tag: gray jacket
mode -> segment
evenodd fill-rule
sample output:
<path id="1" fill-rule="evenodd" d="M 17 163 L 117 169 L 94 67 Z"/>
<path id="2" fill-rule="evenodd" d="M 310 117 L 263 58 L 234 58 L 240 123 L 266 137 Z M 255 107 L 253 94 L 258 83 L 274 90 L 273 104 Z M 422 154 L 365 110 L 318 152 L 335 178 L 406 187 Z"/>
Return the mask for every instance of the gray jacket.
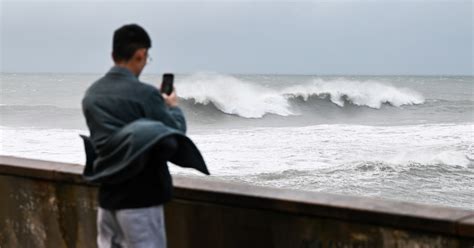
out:
<path id="1" fill-rule="evenodd" d="M 173 136 L 178 140 L 178 152 L 170 161 L 180 166 L 194 168 L 205 174 L 209 174 L 204 161 L 199 151 L 190 139 L 185 136 L 186 124 L 182 111 L 178 108 L 167 108 L 158 89 L 150 85 L 142 83 L 127 69 L 115 66 L 103 77 L 91 85 L 86 92 L 82 102 L 82 107 L 90 132 L 90 138 L 83 136 L 85 144 L 87 160 L 83 176 L 88 180 L 94 182 L 119 182 L 125 180 L 139 172 L 143 168 L 131 167 L 132 162 L 147 152 L 164 137 Z"/>

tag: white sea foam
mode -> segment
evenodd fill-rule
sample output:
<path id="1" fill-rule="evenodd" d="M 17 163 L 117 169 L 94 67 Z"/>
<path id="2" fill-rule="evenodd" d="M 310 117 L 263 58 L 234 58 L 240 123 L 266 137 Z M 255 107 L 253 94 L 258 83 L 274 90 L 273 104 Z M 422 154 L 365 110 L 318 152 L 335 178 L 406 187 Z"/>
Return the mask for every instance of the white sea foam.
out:
<path id="1" fill-rule="evenodd" d="M 305 170 L 327 167 L 336 167 L 362 163 L 381 163 L 390 165 L 402 170 L 407 170 L 414 164 L 446 167 L 455 166 L 467 168 L 471 163 L 467 157 L 473 137 L 467 134 L 474 128 L 472 124 L 459 125 L 455 124 L 441 124 L 398 126 L 379 126 L 339 125 L 320 125 L 304 127 L 235 129 L 218 131 L 211 135 L 193 135 L 194 139 L 204 152 L 212 169 L 217 173 L 236 175 L 260 173 L 270 173 L 279 172 L 290 169 Z"/>
<path id="2" fill-rule="evenodd" d="M 404 88 L 398 88 L 388 84 L 375 81 L 356 81 L 341 79 L 327 81 L 319 79 L 314 79 L 313 81 L 307 84 L 288 87 L 281 92 L 288 97 L 301 97 L 306 100 L 312 96 L 329 96 L 332 102 L 339 106 L 343 107 L 346 101 L 349 101 L 353 104 L 360 106 L 365 106 L 373 108 L 380 108 L 382 104 L 387 103 L 398 107 L 403 105 L 422 104 L 425 100 L 421 94 L 412 90 Z"/>
<path id="3" fill-rule="evenodd" d="M 425 165 L 428 164 L 432 165 L 435 164 L 451 166 L 460 166 L 466 168 L 473 164 L 469 157 L 469 151 L 462 151 L 451 148 L 452 149 L 446 148 L 442 150 L 434 148 L 431 149 L 422 148 L 412 151 L 404 151 L 390 158 L 387 158 L 386 161 L 391 163 L 408 165 L 414 163 Z"/>
<path id="4" fill-rule="evenodd" d="M 26 128 L 2 127 L 0 125 L 0 154 L 14 156 L 32 158 L 44 160 L 58 161 L 63 162 L 85 164 L 85 156 L 83 144 L 79 134 L 84 134 L 88 135 L 88 132 L 83 130 L 61 129 L 48 129 Z"/>
<path id="5" fill-rule="evenodd" d="M 385 127 L 380 126 L 344 125 L 340 124 L 332 125 L 326 124 L 306 127 L 224 129 L 216 130 L 211 134 L 195 134 L 191 136 L 202 150 L 205 157 L 213 171 L 218 174 L 234 174 L 259 173 L 279 171 L 290 169 L 312 169 L 320 167 L 330 167 L 361 162 L 379 162 L 401 166 L 409 165 L 414 163 L 418 164 L 468 167 L 472 163 L 469 158 L 473 144 L 471 132 L 473 124 L 438 124 Z M 0 127 L 1 146 L 0 153 L 4 155 L 24 156 L 50 160 L 80 163 L 84 162 L 82 141 L 77 134 L 88 134 L 83 130 L 53 129 L 19 128 Z"/>
<path id="6" fill-rule="evenodd" d="M 187 99 L 192 99 L 201 104 L 208 104 L 212 102 L 218 109 L 225 113 L 238 115 L 247 118 L 259 118 L 267 114 L 274 114 L 286 116 L 294 114 L 290 111 L 288 102 L 283 96 L 278 94 L 276 91 L 229 76 L 216 74 L 209 74 L 199 73 L 184 79 L 180 85 L 179 92 L 180 97 Z"/>
<path id="7" fill-rule="evenodd" d="M 206 105 L 212 103 L 221 111 L 228 114 L 233 114 L 247 118 L 259 118 L 267 114 L 274 114 L 284 116 L 297 114 L 291 108 L 290 99 L 300 97 L 307 101 L 310 96 L 329 97 L 331 101 L 342 108 L 347 100 L 355 105 L 379 109 L 381 105 L 386 103 L 398 107 L 403 105 L 422 104 L 425 100 L 422 95 L 412 90 L 404 88 L 399 88 L 385 83 L 373 81 L 358 81 L 342 79 L 327 81 L 319 79 L 315 79 L 307 83 L 290 86 L 280 89 L 264 87 L 257 82 L 250 82 L 227 75 L 198 73 L 183 79 L 179 86 L 179 93 L 182 98 L 189 100 L 193 100 L 197 103 Z"/>
<path id="8" fill-rule="evenodd" d="M 473 124 L 441 124 L 398 126 L 369 126 L 340 124 L 332 125 L 326 124 L 306 127 L 222 129 L 202 134 L 190 135 L 200 149 L 213 176 L 267 186 L 296 188 L 372 196 L 382 196 L 404 200 L 424 201 L 472 208 L 472 197 L 467 197 L 474 189 L 471 182 L 474 175 L 474 168 L 471 161 L 466 157 L 471 153 Z M 82 141 L 77 135 L 88 131 L 76 130 L 20 128 L 0 127 L 1 145 L 0 154 L 48 160 L 60 161 L 84 164 L 85 157 Z M 195 173 L 193 170 L 170 166 L 172 173 L 186 174 Z"/>

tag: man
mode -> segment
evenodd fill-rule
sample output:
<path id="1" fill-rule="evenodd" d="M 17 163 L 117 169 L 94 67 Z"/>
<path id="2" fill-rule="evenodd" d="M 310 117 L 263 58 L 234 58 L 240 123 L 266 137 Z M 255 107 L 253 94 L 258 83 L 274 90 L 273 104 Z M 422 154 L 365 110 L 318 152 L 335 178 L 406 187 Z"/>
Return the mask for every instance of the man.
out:
<path id="1" fill-rule="evenodd" d="M 89 87 L 82 101 L 83 111 L 91 134 L 90 139 L 83 136 L 86 145 L 87 161 L 84 173 L 85 180 L 99 183 L 98 202 L 98 247 L 166 247 L 166 237 L 163 212 L 163 204 L 171 199 L 172 191 L 172 181 L 166 162 L 167 160 L 182 166 L 195 168 L 206 174 L 209 174 L 200 153 L 190 140 L 184 136 L 186 125 L 182 111 L 178 107 L 177 96 L 175 90 L 169 95 L 161 94 L 156 87 L 142 83 L 138 79 L 149 58 L 148 51 L 151 47 L 151 41 L 146 31 L 138 25 L 130 24 L 116 30 L 113 37 L 113 48 L 112 57 L 115 64 L 108 73 Z"/>

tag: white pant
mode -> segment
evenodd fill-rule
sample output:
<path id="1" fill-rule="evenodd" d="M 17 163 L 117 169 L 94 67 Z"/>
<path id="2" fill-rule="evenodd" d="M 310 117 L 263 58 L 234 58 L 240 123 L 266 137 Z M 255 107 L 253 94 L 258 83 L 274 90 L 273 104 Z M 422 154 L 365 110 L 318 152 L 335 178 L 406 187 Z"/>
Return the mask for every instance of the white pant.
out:
<path id="1" fill-rule="evenodd" d="M 166 248 L 166 236 L 164 218 L 163 205 L 145 208 L 114 210 L 109 210 L 98 208 L 97 224 L 98 226 L 98 248 Z"/>

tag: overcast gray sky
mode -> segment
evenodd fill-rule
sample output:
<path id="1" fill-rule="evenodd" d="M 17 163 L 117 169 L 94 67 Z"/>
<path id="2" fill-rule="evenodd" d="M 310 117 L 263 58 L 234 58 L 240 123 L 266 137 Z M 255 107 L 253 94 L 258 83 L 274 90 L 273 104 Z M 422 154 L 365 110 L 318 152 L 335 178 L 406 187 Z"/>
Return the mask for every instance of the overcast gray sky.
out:
<path id="1" fill-rule="evenodd" d="M 166 71 L 185 73 L 208 71 L 223 73 L 332 74 L 428 74 L 473 75 L 473 1 L 366 1 L 298 2 L 234 2 L 230 1 L 210 2 L 162 2 L 150 1 L 129 3 L 113 1 L 96 2 L 92 1 L 1 1 L 1 72 L 61 72 L 100 73 L 105 71 L 113 64 L 110 57 L 112 35 L 114 30 L 124 24 L 137 22 L 149 32 L 153 42 L 151 55 L 155 61 L 146 68 L 146 73 L 159 73 Z"/>

